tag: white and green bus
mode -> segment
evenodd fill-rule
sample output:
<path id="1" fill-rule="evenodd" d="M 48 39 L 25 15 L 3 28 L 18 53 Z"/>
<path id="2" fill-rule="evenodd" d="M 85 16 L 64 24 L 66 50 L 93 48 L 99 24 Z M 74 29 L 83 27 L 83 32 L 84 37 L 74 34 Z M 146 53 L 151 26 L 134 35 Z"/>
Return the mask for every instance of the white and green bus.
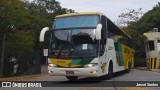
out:
<path id="1" fill-rule="evenodd" d="M 74 80 L 78 78 L 79 76 L 88 77 L 99 77 L 101 76 L 105 78 L 111 78 L 113 74 L 113 73 L 125 70 L 130 71 L 130 70 L 134 65 L 134 51 L 132 47 L 132 41 L 131 37 L 121 30 L 104 15 L 102 13 L 94 12 L 83 12 L 79 13 L 73 13 L 60 15 L 55 17 L 55 20 L 52 28 L 47 27 L 43 28 L 40 34 L 40 42 L 44 42 L 44 36 L 46 31 L 50 31 L 51 35 L 48 55 L 48 73 L 51 75 L 62 76 L 66 76 L 66 78 L 70 80 Z"/>

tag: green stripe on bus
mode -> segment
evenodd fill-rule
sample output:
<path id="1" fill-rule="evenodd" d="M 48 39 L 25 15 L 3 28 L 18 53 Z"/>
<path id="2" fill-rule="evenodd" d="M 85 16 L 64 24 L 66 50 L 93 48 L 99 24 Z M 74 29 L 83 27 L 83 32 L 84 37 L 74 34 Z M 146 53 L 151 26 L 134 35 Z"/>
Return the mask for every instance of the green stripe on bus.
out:
<path id="1" fill-rule="evenodd" d="M 119 43 L 118 44 L 119 52 L 118 50 L 120 57 L 120 65 L 123 66 L 124 64 L 124 60 L 122 52 L 123 52 L 122 49 L 122 45 L 123 44 Z"/>
<path id="2" fill-rule="evenodd" d="M 83 59 L 73 59 L 71 63 L 74 64 L 82 64 L 80 65 L 88 64 L 94 59 L 92 58 L 85 58 Z"/>
<path id="3" fill-rule="evenodd" d="M 81 61 L 81 59 L 75 59 L 71 61 L 71 64 L 79 64 Z"/>
<path id="4" fill-rule="evenodd" d="M 117 42 L 114 43 L 116 52 L 116 58 L 119 66 L 123 66 L 124 64 L 122 51 L 122 47 L 121 43 Z"/>

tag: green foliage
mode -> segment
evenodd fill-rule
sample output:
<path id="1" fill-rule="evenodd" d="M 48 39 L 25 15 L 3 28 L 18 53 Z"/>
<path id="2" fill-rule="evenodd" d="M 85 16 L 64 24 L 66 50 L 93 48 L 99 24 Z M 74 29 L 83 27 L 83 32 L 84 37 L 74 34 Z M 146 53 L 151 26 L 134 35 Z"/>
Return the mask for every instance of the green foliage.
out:
<path id="1" fill-rule="evenodd" d="M 155 7 L 151 10 L 149 11 L 145 14 L 144 15 L 139 21 L 138 30 L 141 30 L 142 33 L 149 31 L 151 31 L 154 27 L 158 27 L 156 28 L 160 29 L 160 6 L 157 6 Z"/>
<path id="2" fill-rule="evenodd" d="M 41 10 L 44 10 L 49 13 L 53 13 L 60 10 L 61 9 L 63 8 L 61 7 L 59 2 L 55 0 L 34 0 L 33 3 L 34 3 L 38 6 L 39 6 Z"/>
<path id="3" fill-rule="evenodd" d="M 43 46 L 42 44 L 40 49 L 39 46 L 39 35 L 42 28 L 47 27 L 52 27 L 52 26 L 54 19 L 55 16 L 60 14 L 64 14 L 68 12 L 75 12 L 71 9 L 62 8 L 59 2 L 55 0 L 33 0 L 33 2 L 28 2 L 21 0 L 0 0 L 0 42 L 2 42 L 2 40 L 6 42 L 5 47 L 2 47 L 2 44 L 0 43 L 0 52 L 2 48 L 5 48 L 5 62 L 4 60 L 5 65 L 9 65 L 10 59 L 10 58 L 14 57 L 18 60 L 17 62 L 19 65 L 18 70 L 18 74 L 20 74 L 24 73 L 32 68 L 33 71 L 33 67 L 37 67 L 35 63 L 34 65 L 33 62 L 38 63 L 40 60 L 40 58 L 38 62 L 34 59 L 38 56 L 38 53 L 35 53 L 39 50 L 45 47 L 46 49 L 48 46 L 48 44 L 50 35 L 48 33 L 47 36 L 47 42 L 43 43 Z M 9 74 L 10 70 L 11 70 L 12 66 L 11 66 L 3 68 L 8 72 L 5 74 Z M 3 36 L 7 35 L 6 39 L 3 39 Z M 33 73 L 35 73 L 34 70 Z M 1 55 L 1 51 L 0 53 Z"/>
<path id="4" fill-rule="evenodd" d="M 139 20 L 140 17 L 143 16 L 143 13 L 141 8 L 137 10 L 133 9 L 128 9 L 127 8 L 128 12 L 120 14 L 118 17 L 120 18 L 118 19 L 117 20 L 118 27 L 119 26 L 123 27 L 131 25 Z"/>
<path id="5" fill-rule="evenodd" d="M 0 27 L 0 31 L 3 32 L 8 32 L 8 30 L 15 30 L 20 28 L 24 25 L 28 24 L 29 23 L 29 19 L 27 18 L 28 14 L 28 12 L 26 8 L 26 4 L 23 2 L 19 0 L 1 0 L 0 7 L 0 21 L 1 19 Z"/>
<path id="6" fill-rule="evenodd" d="M 142 18 L 137 22 L 137 27 L 135 29 L 135 33 L 134 31 L 135 35 L 133 36 L 137 36 L 134 38 L 137 39 L 137 43 L 138 43 L 140 44 L 136 46 L 139 47 L 136 49 L 142 49 L 144 54 L 143 39 L 142 41 L 141 37 L 143 34 L 144 33 L 150 31 L 154 30 L 152 29 L 156 27 L 157 28 L 160 30 L 160 6 L 158 5 L 155 7 L 151 10 L 144 14 Z"/>
<path id="7" fill-rule="evenodd" d="M 9 55 L 8 54 L 8 58 L 9 56 L 13 56 L 19 58 L 24 57 L 24 55 L 33 54 L 34 50 L 34 48 L 35 38 L 33 38 L 32 33 L 32 32 L 28 30 L 29 31 L 14 31 L 7 34 L 7 37 L 6 42 L 7 40 L 6 46 L 6 50 Z"/>

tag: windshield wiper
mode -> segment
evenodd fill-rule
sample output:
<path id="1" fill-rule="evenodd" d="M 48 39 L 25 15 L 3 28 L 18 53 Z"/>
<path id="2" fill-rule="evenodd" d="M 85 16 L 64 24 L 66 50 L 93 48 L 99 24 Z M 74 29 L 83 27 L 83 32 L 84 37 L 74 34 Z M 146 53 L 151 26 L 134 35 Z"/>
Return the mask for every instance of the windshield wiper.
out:
<path id="1" fill-rule="evenodd" d="M 64 46 L 64 43 L 61 49 L 58 53 L 57 58 L 59 58 L 60 54 L 64 48 L 65 44 Z M 69 37 L 69 33 L 67 36 L 67 42 L 66 42 L 67 44 Z"/>
<path id="2" fill-rule="evenodd" d="M 76 50 L 78 54 L 77 54 L 80 59 L 83 59 L 82 54 L 81 56 L 81 52 L 80 54 L 79 52 L 75 47 L 75 45 L 72 39 L 72 35 L 71 38 L 70 46 L 72 46 L 74 50 Z"/>

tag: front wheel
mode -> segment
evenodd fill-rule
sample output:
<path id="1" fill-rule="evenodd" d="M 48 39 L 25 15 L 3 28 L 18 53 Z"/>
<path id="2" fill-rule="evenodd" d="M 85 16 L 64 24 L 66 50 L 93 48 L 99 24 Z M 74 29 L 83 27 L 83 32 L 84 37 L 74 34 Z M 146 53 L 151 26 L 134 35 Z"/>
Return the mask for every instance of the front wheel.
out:
<path id="1" fill-rule="evenodd" d="M 112 78 L 113 76 L 113 65 L 110 63 L 108 70 L 108 74 L 101 77 L 102 80 L 108 80 Z"/>
<path id="2" fill-rule="evenodd" d="M 77 80 L 78 76 L 66 76 L 67 79 L 71 81 L 73 81 Z"/>
<path id="3" fill-rule="evenodd" d="M 113 67 L 114 66 L 110 65 L 107 77 L 107 79 L 111 79 L 113 76 Z"/>

